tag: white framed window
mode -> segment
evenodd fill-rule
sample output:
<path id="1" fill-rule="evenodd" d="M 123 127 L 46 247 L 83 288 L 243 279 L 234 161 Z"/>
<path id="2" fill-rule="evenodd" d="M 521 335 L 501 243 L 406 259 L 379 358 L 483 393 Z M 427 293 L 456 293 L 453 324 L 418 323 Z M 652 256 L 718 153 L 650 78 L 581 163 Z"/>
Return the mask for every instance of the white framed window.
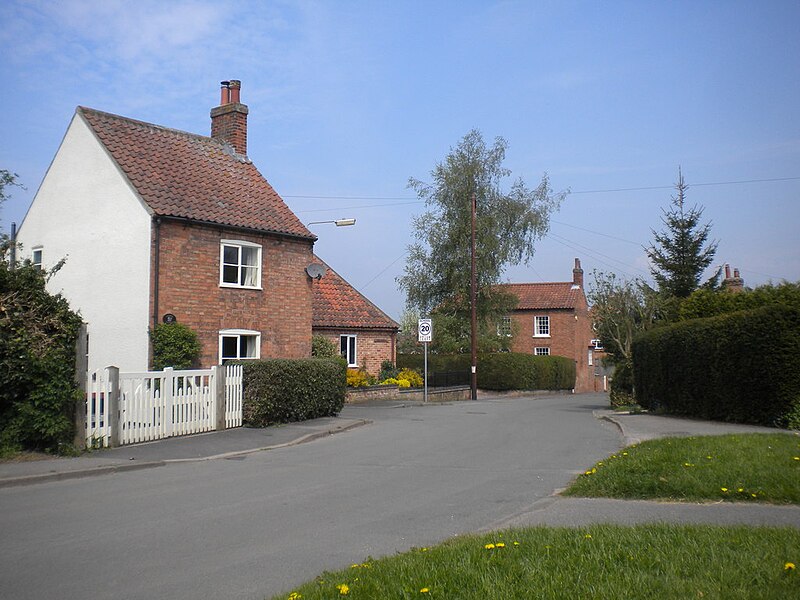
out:
<path id="1" fill-rule="evenodd" d="M 588 352 L 588 366 L 593 366 L 593 357 L 594 351 L 591 349 L 589 349 Z"/>
<path id="2" fill-rule="evenodd" d="M 261 335 L 259 331 L 248 330 L 231 329 L 219 331 L 219 350 L 220 364 L 227 360 L 260 359 L 260 349 Z"/>
<path id="3" fill-rule="evenodd" d="M 550 325 L 549 316 L 534 316 L 534 337 L 550 337 Z"/>
<path id="4" fill-rule="evenodd" d="M 237 240 L 222 240 L 220 246 L 220 286 L 253 289 L 261 289 L 261 267 L 262 247 L 255 243 Z"/>
<path id="5" fill-rule="evenodd" d="M 591 339 L 590 344 L 594 350 L 602 351 L 603 347 L 602 343 L 600 339 Z"/>
<path id="6" fill-rule="evenodd" d="M 503 316 L 498 324 L 497 329 L 497 335 L 499 336 L 512 337 L 512 324 L 510 316 Z"/>
<path id="7" fill-rule="evenodd" d="M 535 352 L 534 352 L 536 356 L 549 356 L 550 354 L 550 348 L 548 347 L 535 347 Z"/>
<path id="8" fill-rule="evenodd" d="M 42 269 L 43 257 L 43 248 L 40 246 L 32 248 L 32 256 L 31 261 L 34 267 Z"/>
<path id="9" fill-rule="evenodd" d="M 348 367 L 358 367 L 357 356 L 357 335 L 340 335 L 340 349 L 341 355 L 346 361 Z"/>

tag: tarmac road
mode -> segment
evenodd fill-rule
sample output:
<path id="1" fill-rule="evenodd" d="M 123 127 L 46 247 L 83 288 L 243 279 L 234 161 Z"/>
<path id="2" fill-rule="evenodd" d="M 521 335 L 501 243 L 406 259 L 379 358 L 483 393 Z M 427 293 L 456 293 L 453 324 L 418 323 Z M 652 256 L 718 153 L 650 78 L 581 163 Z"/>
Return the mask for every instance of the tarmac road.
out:
<path id="1" fill-rule="evenodd" d="M 387 405 L 346 407 L 344 417 L 369 419 L 373 423 L 305 444 L 210 461 L 169 463 L 162 467 L 0 489 L 0 598 L 118 598 L 226 598 L 259 599 L 287 590 L 327 569 L 342 568 L 359 561 L 441 541 L 519 514 L 567 484 L 576 473 L 620 447 L 620 435 L 612 424 L 594 418 L 593 411 L 606 405 L 605 396 L 565 396 L 491 399 L 442 405 Z"/>

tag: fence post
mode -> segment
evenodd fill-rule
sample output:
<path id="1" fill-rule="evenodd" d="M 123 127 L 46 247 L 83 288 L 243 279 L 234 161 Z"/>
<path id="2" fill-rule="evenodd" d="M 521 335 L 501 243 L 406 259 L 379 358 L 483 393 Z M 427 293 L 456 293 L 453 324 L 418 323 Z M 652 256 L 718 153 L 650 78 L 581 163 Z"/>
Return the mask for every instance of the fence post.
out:
<path id="1" fill-rule="evenodd" d="M 87 408 L 87 373 L 88 369 L 87 344 L 87 326 L 84 322 L 78 329 L 75 354 L 75 382 L 77 387 L 81 392 L 81 400 L 76 402 L 74 415 L 75 433 L 73 443 L 77 450 L 83 450 L 86 448 Z"/>
<path id="2" fill-rule="evenodd" d="M 174 423 L 176 418 L 173 395 L 174 375 L 173 376 L 174 367 L 166 367 L 163 371 L 163 376 L 161 386 L 161 392 L 166 421 L 165 434 L 166 437 L 171 437 L 173 434 Z"/>
<path id="3" fill-rule="evenodd" d="M 105 418 L 108 419 L 110 431 L 109 434 L 109 447 L 116 447 L 120 445 L 121 439 L 121 426 L 122 422 L 120 406 L 119 368 L 112 366 L 106 367 L 106 395 Z"/>
<path id="4" fill-rule="evenodd" d="M 215 430 L 226 430 L 227 397 L 226 390 L 226 367 L 219 365 L 212 367 L 212 369 L 215 385 L 215 399 L 216 403 Z"/>

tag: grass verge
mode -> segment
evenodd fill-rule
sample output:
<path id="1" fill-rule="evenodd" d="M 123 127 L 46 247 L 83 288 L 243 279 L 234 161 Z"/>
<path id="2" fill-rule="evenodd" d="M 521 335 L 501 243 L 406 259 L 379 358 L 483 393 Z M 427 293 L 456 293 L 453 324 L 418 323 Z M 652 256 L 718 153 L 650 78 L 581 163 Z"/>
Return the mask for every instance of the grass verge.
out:
<path id="1" fill-rule="evenodd" d="M 337 598 L 388 599 L 432 598 L 473 600 L 477 599 L 581 598 L 592 599 L 626 598 L 670 600 L 691 598 L 780 599 L 800 597 L 800 572 L 793 565 L 800 565 L 800 533 L 797 529 L 667 525 L 661 524 L 632 527 L 600 525 L 576 529 L 540 527 L 458 538 L 432 548 L 419 548 L 397 556 L 368 561 L 339 572 L 329 572 L 289 593 L 274 597 L 280 599 L 304 600 Z"/>
<path id="2" fill-rule="evenodd" d="M 631 446 L 594 465 L 578 478 L 563 494 L 569 496 L 592 497 L 608 497 L 628 499 L 659 499 L 683 501 L 746 501 L 782 504 L 800 504 L 800 436 L 783 434 L 737 434 L 720 436 L 658 439 Z"/>

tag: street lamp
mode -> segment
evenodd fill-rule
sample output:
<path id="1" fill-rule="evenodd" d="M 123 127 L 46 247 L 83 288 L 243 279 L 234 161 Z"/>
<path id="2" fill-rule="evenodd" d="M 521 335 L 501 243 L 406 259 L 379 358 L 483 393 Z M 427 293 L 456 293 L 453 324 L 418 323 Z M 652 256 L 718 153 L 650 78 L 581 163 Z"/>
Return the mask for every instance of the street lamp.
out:
<path id="1" fill-rule="evenodd" d="M 318 224 L 334 224 L 338 227 L 347 226 L 352 226 L 356 224 L 356 218 L 341 218 L 343 219 L 308 222 L 307 226 Z"/>

